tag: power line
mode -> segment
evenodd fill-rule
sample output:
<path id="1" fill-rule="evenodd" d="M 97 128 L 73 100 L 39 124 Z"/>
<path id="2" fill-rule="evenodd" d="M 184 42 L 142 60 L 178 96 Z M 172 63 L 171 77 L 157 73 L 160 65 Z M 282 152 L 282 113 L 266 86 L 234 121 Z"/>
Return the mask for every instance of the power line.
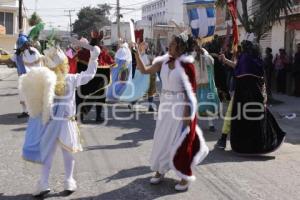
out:
<path id="1" fill-rule="evenodd" d="M 70 33 L 72 36 L 72 14 L 71 13 L 76 11 L 72 9 L 71 9 L 70 10 L 66 10 L 64 11 L 69 13 L 67 16 L 69 17 L 70 23 Z"/>

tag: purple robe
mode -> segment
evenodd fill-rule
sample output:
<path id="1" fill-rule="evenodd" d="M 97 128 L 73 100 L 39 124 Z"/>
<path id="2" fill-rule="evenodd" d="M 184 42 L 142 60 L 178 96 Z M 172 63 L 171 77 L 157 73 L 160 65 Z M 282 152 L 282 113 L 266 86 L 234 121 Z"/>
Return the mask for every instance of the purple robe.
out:
<path id="1" fill-rule="evenodd" d="M 263 69 L 264 63 L 263 65 L 263 60 L 259 58 L 252 58 L 254 57 L 247 53 L 243 53 L 239 58 L 236 68 L 234 70 L 234 74 L 236 77 L 239 76 L 247 74 L 251 74 L 256 76 L 263 77 L 264 74 Z"/>

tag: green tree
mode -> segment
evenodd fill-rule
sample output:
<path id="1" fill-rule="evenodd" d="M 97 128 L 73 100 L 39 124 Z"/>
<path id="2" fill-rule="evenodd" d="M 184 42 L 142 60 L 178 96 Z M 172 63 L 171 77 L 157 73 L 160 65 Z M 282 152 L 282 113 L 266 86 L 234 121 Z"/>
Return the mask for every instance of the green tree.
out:
<path id="1" fill-rule="evenodd" d="M 90 32 L 94 30 L 98 30 L 104 26 L 108 25 L 112 22 L 109 20 L 109 16 L 111 8 L 108 4 L 102 4 L 95 7 L 85 7 L 80 10 L 78 14 L 77 13 L 78 18 L 73 25 L 73 32 L 81 36 L 90 38 Z"/>
<path id="2" fill-rule="evenodd" d="M 264 35 L 264 34 L 268 32 L 276 22 L 280 21 L 281 14 L 287 15 L 291 10 L 291 9 L 294 4 L 294 0 L 256 0 L 253 6 L 248 6 L 247 3 L 249 4 L 249 0 L 240 0 L 242 6 L 242 10 L 238 10 L 238 17 L 243 26 L 247 32 L 251 32 L 256 33 L 258 43 Z M 216 5 L 220 7 L 225 7 L 227 0 L 217 0 Z"/>
<path id="3" fill-rule="evenodd" d="M 28 22 L 30 26 L 34 26 L 42 22 L 42 20 L 40 16 L 35 12 L 34 12 L 28 20 Z"/>

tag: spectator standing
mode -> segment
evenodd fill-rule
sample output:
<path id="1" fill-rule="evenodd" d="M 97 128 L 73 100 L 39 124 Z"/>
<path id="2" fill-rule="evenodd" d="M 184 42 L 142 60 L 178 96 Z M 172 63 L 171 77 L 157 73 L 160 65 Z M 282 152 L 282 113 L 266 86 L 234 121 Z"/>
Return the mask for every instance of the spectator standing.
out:
<path id="1" fill-rule="evenodd" d="M 266 54 L 264 58 L 264 71 L 265 75 L 266 87 L 267 94 L 269 98 L 272 98 L 272 75 L 274 67 L 273 63 L 273 59 L 272 50 L 270 47 L 267 47 L 265 51 Z"/>
<path id="2" fill-rule="evenodd" d="M 277 53 L 274 62 L 276 73 L 276 78 L 277 92 L 280 93 L 285 93 L 286 91 L 286 70 L 288 63 L 289 65 L 289 60 L 285 50 L 283 49 L 279 49 L 279 56 Z"/>
<path id="3" fill-rule="evenodd" d="M 293 71 L 293 73 L 295 81 L 294 80 L 295 87 L 294 94 L 296 97 L 300 97 L 300 43 L 298 43 L 297 46 L 297 51 L 294 58 Z"/>

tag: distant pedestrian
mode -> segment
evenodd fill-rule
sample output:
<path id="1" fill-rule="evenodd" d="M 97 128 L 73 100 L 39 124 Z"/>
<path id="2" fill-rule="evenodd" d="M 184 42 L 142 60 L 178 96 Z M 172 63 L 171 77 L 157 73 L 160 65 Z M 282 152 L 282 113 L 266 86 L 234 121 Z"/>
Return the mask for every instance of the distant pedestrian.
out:
<path id="1" fill-rule="evenodd" d="M 272 49 L 269 47 L 267 47 L 265 51 L 266 54 L 264 58 L 264 70 L 265 74 L 266 88 L 267 94 L 269 98 L 272 98 L 272 74 L 274 69 L 273 60 Z"/>
<path id="2" fill-rule="evenodd" d="M 300 97 L 300 43 L 298 43 L 297 46 L 297 51 L 294 58 L 293 71 L 293 73 L 295 81 L 294 84 L 295 82 L 295 89 L 294 94 L 296 97 Z"/>
<path id="3" fill-rule="evenodd" d="M 275 61 L 274 59 L 274 64 L 276 72 L 276 78 L 277 92 L 280 93 L 286 93 L 286 69 L 289 63 L 289 60 L 287 55 L 285 49 L 279 49 L 279 54 L 276 54 Z"/>

